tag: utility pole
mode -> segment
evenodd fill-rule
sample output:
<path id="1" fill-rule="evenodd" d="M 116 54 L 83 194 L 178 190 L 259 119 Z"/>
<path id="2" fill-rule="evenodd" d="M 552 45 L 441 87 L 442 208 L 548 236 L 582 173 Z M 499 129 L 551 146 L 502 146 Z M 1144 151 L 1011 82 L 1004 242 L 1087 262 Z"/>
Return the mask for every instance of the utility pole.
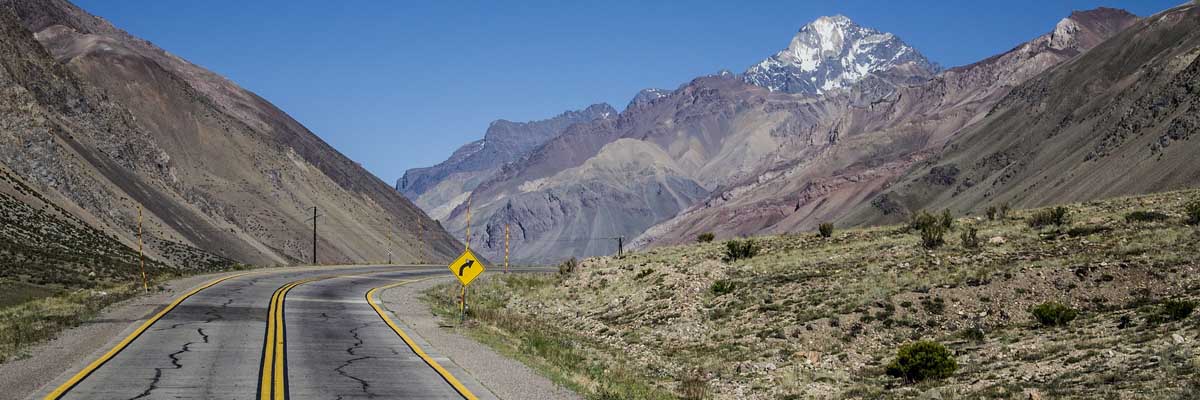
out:
<path id="1" fill-rule="evenodd" d="M 471 203 L 473 196 L 473 192 L 468 198 L 466 220 L 466 241 L 465 243 L 466 251 L 469 251 L 469 247 L 471 235 L 470 233 L 471 223 Z M 466 285 L 462 284 L 460 293 L 461 305 L 461 313 L 460 324 L 465 322 L 465 314 L 467 310 L 466 301 Z"/>
<path id="2" fill-rule="evenodd" d="M 473 192 L 468 198 L 467 204 L 466 215 L 466 245 L 465 243 L 466 250 L 469 250 L 469 244 L 471 237 L 470 228 L 471 230 L 471 203 L 473 196 Z"/>
<path id="3" fill-rule="evenodd" d="M 418 228 L 420 237 L 419 238 L 418 248 L 416 254 L 419 261 L 423 261 L 422 256 L 421 258 L 420 252 L 424 249 L 425 235 L 423 223 L 418 216 L 417 220 Z"/>
<path id="4" fill-rule="evenodd" d="M 505 259 L 504 272 L 507 273 L 509 272 L 509 240 L 510 236 L 509 225 L 507 222 L 505 225 Z"/>
<path id="5" fill-rule="evenodd" d="M 142 205 L 138 205 L 138 223 L 139 257 L 140 269 L 142 277 L 144 290 L 148 292 L 148 285 L 147 276 L 145 270 L 144 257 L 143 221 Z"/>
<path id="6" fill-rule="evenodd" d="M 317 220 L 321 215 L 318 214 L 318 207 L 312 207 L 313 213 L 311 219 L 313 223 L 312 240 L 312 263 L 314 266 L 317 265 Z"/>

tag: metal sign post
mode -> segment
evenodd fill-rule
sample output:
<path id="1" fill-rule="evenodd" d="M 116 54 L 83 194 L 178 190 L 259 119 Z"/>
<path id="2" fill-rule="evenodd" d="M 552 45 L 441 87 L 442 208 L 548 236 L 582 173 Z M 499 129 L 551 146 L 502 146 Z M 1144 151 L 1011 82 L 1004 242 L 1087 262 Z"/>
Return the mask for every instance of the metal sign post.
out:
<path id="1" fill-rule="evenodd" d="M 461 285 L 460 290 L 460 322 L 465 319 L 465 315 L 467 307 L 466 288 L 471 282 L 485 271 L 486 267 L 470 250 L 466 250 L 454 261 L 448 267 L 451 272 L 459 281 Z"/>
<path id="2" fill-rule="evenodd" d="M 140 269 L 142 277 L 144 291 L 148 291 L 148 282 L 144 262 L 144 254 L 143 223 L 143 217 L 142 206 L 138 205 L 138 223 L 139 257 Z"/>

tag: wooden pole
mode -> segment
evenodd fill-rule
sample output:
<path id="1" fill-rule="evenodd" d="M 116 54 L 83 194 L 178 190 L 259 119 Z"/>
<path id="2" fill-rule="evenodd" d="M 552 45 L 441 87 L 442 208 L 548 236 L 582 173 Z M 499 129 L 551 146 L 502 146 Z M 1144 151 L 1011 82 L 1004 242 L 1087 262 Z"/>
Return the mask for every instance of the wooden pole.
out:
<path id="1" fill-rule="evenodd" d="M 144 264 L 144 254 L 143 223 L 143 217 L 142 206 L 138 205 L 138 223 L 139 257 L 140 269 L 142 277 L 144 290 L 148 292 L 148 282 Z"/>
<path id="2" fill-rule="evenodd" d="M 313 206 L 312 211 L 312 264 L 315 265 L 317 264 L 317 208 Z"/>
<path id="3" fill-rule="evenodd" d="M 509 241 L 510 237 L 509 224 L 506 223 L 505 228 L 505 259 L 504 272 L 507 273 L 509 272 Z"/>
<path id="4" fill-rule="evenodd" d="M 468 197 L 466 216 L 466 242 L 465 244 L 466 250 L 469 250 L 469 244 L 471 236 L 470 230 L 471 228 L 471 203 L 473 194 Z"/>

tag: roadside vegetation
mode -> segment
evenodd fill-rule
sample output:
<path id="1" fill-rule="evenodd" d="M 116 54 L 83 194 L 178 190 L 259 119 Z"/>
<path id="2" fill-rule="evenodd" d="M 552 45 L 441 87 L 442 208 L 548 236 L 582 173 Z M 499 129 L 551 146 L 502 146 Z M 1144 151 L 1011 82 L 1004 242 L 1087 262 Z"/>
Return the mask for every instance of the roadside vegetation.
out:
<path id="1" fill-rule="evenodd" d="M 707 398 L 711 399 L 900 398 L 1190 398 L 1192 388 L 1177 383 L 1200 381 L 1200 315 L 1194 310 L 1200 297 L 1200 227 L 1190 225 L 1191 205 L 1200 200 L 1200 191 L 1184 191 L 1027 210 L 997 205 L 976 216 L 918 213 L 905 225 L 842 230 L 828 237 L 810 232 L 663 248 L 628 254 L 622 259 L 604 257 L 581 260 L 555 274 L 490 276 L 472 285 L 472 313 L 462 330 L 590 398 Z M 450 320 L 457 288 L 443 285 L 427 292 L 435 310 Z"/>
<path id="2" fill-rule="evenodd" d="M 0 363 L 27 356 L 26 348 L 51 338 L 63 330 L 76 326 L 92 318 L 105 307 L 143 293 L 138 253 L 115 238 L 89 226 L 83 221 L 54 205 L 6 171 L 0 169 Z M 185 271 L 172 268 L 147 256 L 146 270 L 153 283 L 151 289 L 158 290 L 157 283 L 188 273 L 200 273 L 239 267 L 230 261 L 203 254 L 187 245 L 163 246 L 173 259 L 190 262 L 195 268 Z"/>

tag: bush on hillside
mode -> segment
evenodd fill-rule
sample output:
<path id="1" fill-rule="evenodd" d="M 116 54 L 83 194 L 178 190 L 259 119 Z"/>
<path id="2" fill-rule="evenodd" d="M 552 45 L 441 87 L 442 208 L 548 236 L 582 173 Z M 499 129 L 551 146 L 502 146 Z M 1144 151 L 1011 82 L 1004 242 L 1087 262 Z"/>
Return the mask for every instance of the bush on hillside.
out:
<path id="1" fill-rule="evenodd" d="M 699 243 L 707 243 L 711 242 L 715 239 L 715 235 L 714 234 L 710 232 L 706 232 L 699 235 L 698 234 L 697 241 Z"/>
<path id="2" fill-rule="evenodd" d="M 938 217 L 923 210 L 911 215 L 908 226 L 908 230 L 918 232 L 923 231 L 925 227 L 938 224 Z"/>
<path id="3" fill-rule="evenodd" d="M 821 237 L 825 238 L 829 238 L 833 235 L 834 227 L 832 223 L 823 223 L 819 225 L 819 233 Z"/>
<path id="4" fill-rule="evenodd" d="M 1155 222 L 1168 220 L 1170 217 L 1163 213 L 1155 211 L 1135 211 L 1125 215 L 1125 220 L 1130 223 L 1137 222 Z"/>
<path id="5" fill-rule="evenodd" d="M 1067 234 L 1071 237 L 1080 237 L 1089 236 L 1095 234 L 1108 232 L 1112 230 L 1112 228 L 1102 225 L 1086 225 L 1084 226 L 1074 227 L 1067 231 Z"/>
<path id="6" fill-rule="evenodd" d="M 710 292 L 715 296 L 719 296 L 733 292 L 736 288 L 736 283 L 732 281 L 726 280 L 716 280 L 711 284 L 710 288 Z"/>
<path id="7" fill-rule="evenodd" d="M 999 218 L 1002 219 L 1006 219 L 1009 213 L 1010 209 L 1010 205 L 1007 203 L 1003 203 L 1000 208 L 999 213 Z"/>
<path id="8" fill-rule="evenodd" d="M 1200 225 L 1200 200 L 1199 200 L 1188 203 L 1185 207 L 1186 222 L 1190 225 Z"/>
<path id="9" fill-rule="evenodd" d="M 944 239 L 944 235 L 946 228 L 939 224 L 930 224 L 921 229 L 921 240 L 922 246 L 928 249 L 934 249 L 940 247 L 945 243 Z"/>
<path id="10" fill-rule="evenodd" d="M 945 230 L 950 231 L 948 230 L 953 230 L 954 226 L 954 217 L 949 209 L 944 210 L 940 219 L 941 224 Z"/>
<path id="11" fill-rule="evenodd" d="M 1028 225 L 1033 228 L 1039 228 L 1052 225 L 1057 226 L 1067 225 L 1069 222 L 1069 211 L 1064 207 L 1060 206 L 1052 209 L 1048 209 L 1036 212 L 1027 221 Z"/>
<path id="12" fill-rule="evenodd" d="M 1196 303 L 1184 300 L 1167 300 L 1162 305 L 1163 316 L 1168 320 L 1173 321 L 1179 321 L 1185 319 L 1192 314 L 1196 306 Z"/>
<path id="13" fill-rule="evenodd" d="M 1069 307 L 1059 303 L 1051 302 L 1046 302 L 1032 308 L 1031 312 L 1035 319 L 1044 327 L 1063 326 L 1075 319 L 1078 315 L 1077 311 Z"/>
<path id="14" fill-rule="evenodd" d="M 975 249 L 980 247 L 980 242 L 978 238 L 978 232 L 977 228 L 973 227 L 969 227 L 960 234 L 962 242 L 962 246 L 966 249 Z"/>
<path id="15" fill-rule="evenodd" d="M 578 262 L 576 258 L 572 257 L 572 258 L 560 264 L 558 269 L 560 275 L 569 275 L 573 273 L 578 267 Z"/>
<path id="16" fill-rule="evenodd" d="M 998 210 L 995 206 L 991 206 L 987 208 L 986 213 L 988 220 L 994 220 L 996 219 Z"/>
<path id="17" fill-rule="evenodd" d="M 929 379 L 942 379 L 950 376 L 957 370 L 958 365 L 950 351 L 937 342 L 923 340 L 901 346 L 898 350 L 896 358 L 886 366 L 886 373 L 891 376 L 902 378 L 910 382 L 917 382 Z"/>
<path id="18" fill-rule="evenodd" d="M 726 243 L 726 250 L 725 261 L 733 261 L 752 258 L 756 256 L 759 250 L 757 243 L 755 243 L 753 239 L 748 239 L 744 240 L 731 240 Z"/>

